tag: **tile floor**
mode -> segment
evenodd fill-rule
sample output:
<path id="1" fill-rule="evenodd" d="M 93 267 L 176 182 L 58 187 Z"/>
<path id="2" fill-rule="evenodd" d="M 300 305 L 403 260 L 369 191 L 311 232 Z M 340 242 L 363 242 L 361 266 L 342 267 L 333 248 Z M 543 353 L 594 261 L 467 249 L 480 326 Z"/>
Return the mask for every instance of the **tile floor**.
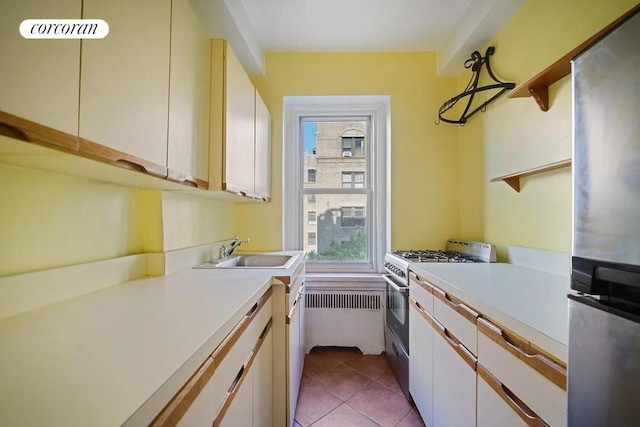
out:
<path id="1" fill-rule="evenodd" d="M 294 427 L 396 427 L 425 427 L 416 409 L 405 397 L 384 355 L 362 355 L 358 349 L 330 347 L 316 348 L 312 350 L 306 357 L 295 417 Z"/>

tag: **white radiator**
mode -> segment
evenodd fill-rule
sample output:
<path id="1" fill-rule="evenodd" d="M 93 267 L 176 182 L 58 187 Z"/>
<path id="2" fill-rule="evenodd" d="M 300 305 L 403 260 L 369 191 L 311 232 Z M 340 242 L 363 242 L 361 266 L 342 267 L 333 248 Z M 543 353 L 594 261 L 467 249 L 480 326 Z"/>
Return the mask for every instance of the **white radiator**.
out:
<path id="1" fill-rule="evenodd" d="M 305 325 L 306 339 L 305 352 L 308 353 L 314 346 L 334 346 L 357 347 L 365 354 L 381 354 L 384 350 L 384 290 L 325 290 L 324 289 L 307 289 L 305 296 Z"/>

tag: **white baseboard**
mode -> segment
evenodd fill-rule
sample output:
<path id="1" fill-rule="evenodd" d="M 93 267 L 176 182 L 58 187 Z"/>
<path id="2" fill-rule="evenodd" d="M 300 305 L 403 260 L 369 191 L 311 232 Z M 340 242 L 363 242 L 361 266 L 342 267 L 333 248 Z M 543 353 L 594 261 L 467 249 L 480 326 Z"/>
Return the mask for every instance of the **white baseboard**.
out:
<path id="1" fill-rule="evenodd" d="M 207 244 L 170 251 L 165 253 L 165 267 L 164 274 L 170 274 L 174 272 L 212 261 L 213 259 L 217 259 L 220 247 L 222 243 L 216 242 Z"/>
<path id="2" fill-rule="evenodd" d="M 553 274 L 565 276 L 570 276 L 571 272 L 571 255 L 567 253 L 514 246 L 508 246 L 508 262 L 512 264 L 543 271 Z"/>
<path id="3" fill-rule="evenodd" d="M 0 319 L 35 309 L 101 289 L 106 287 L 144 277 L 148 275 L 148 258 L 157 254 L 138 254 L 118 258 L 41 271 L 0 278 Z"/>

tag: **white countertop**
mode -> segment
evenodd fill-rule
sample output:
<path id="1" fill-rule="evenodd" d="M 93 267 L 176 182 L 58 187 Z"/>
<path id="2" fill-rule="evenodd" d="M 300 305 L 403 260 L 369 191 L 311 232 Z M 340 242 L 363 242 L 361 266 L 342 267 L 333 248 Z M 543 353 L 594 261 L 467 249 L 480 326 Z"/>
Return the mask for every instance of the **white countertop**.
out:
<path id="1" fill-rule="evenodd" d="M 0 320 L 0 424 L 4 426 L 47 425 L 82 426 L 112 426 L 124 424 L 136 412 L 127 425 L 147 424 L 178 390 L 237 323 L 251 306 L 271 285 L 273 276 L 290 276 L 298 264 L 298 260 L 290 269 L 189 269 L 161 277 L 142 279 L 113 286 L 40 309 Z"/>
<path id="2" fill-rule="evenodd" d="M 423 278 L 464 301 L 476 310 L 493 319 L 566 362 L 566 348 L 568 341 L 568 311 L 567 294 L 570 288 L 570 281 L 569 277 L 511 264 L 503 263 L 458 264 L 453 263 L 412 263 L 410 268 Z"/>

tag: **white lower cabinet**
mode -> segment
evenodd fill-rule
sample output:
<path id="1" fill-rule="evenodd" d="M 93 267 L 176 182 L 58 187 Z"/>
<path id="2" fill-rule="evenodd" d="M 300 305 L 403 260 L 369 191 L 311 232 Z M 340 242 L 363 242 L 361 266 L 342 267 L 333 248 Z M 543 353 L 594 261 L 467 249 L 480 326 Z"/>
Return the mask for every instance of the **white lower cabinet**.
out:
<path id="1" fill-rule="evenodd" d="M 409 337 L 411 345 L 411 355 L 409 359 L 409 368 L 410 372 L 409 383 L 409 387 L 411 395 L 426 425 L 430 427 L 433 425 L 433 379 L 434 375 L 433 354 L 434 332 L 431 325 L 422 313 L 425 309 L 421 304 L 412 299 L 409 314 L 410 333 Z"/>
<path id="2" fill-rule="evenodd" d="M 304 287 L 302 284 L 288 316 L 287 348 L 289 349 L 289 364 L 287 376 L 288 380 L 288 403 L 287 407 L 288 415 L 287 426 L 293 424 L 303 368 L 305 355 L 304 350 L 304 329 L 303 325 L 304 311 Z"/>
<path id="3" fill-rule="evenodd" d="M 432 285 L 412 271 L 410 275 L 410 377 L 409 386 L 412 397 L 427 427 L 515 427 L 519 426 L 540 427 L 566 427 L 566 366 L 534 344 L 522 338 L 513 332 L 491 321 L 456 297 Z"/>
<path id="4" fill-rule="evenodd" d="M 476 425 L 476 383 L 475 358 L 451 335 L 436 321 L 433 346 L 434 379 L 433 386 L 434 390 L 433 409 L 434 413 L 432 427 L 472 427 Z M 468 353 L 463 356 L 459 352 Z"/>
<path id="5" fill-rule="evenodd" d="M 181 426 L 188 427 L 211 426 L 271 426 L 272 395 L 271 391 L 273 338 L 272 301 L 270 288 L 234 328 L 150 425 L 156 427 Z"/>
<path id="6" fill-rule="evenodd" d="M 272 391 L 273 377 L 273 331 L 269 330 L 260 349 L 257 354 L 252 368 L 253 394 L 252 398 L 253 418 L 252 426 L 256 427 L 272 427 L 273 407 Z"/>
<path id="7" fill-rule="evenodd" d="M 232 396 L 232 400 L 225 413 L 220 418 L 214 421 L 213 426 L 228 427 L 253 426 L 252 398 L 253 394 L 252 372 L 250 369 L 247 373 L 243 373 L 244 377 L 242 382 L 238 386 L 234 393 L 228 396 Z"/>

